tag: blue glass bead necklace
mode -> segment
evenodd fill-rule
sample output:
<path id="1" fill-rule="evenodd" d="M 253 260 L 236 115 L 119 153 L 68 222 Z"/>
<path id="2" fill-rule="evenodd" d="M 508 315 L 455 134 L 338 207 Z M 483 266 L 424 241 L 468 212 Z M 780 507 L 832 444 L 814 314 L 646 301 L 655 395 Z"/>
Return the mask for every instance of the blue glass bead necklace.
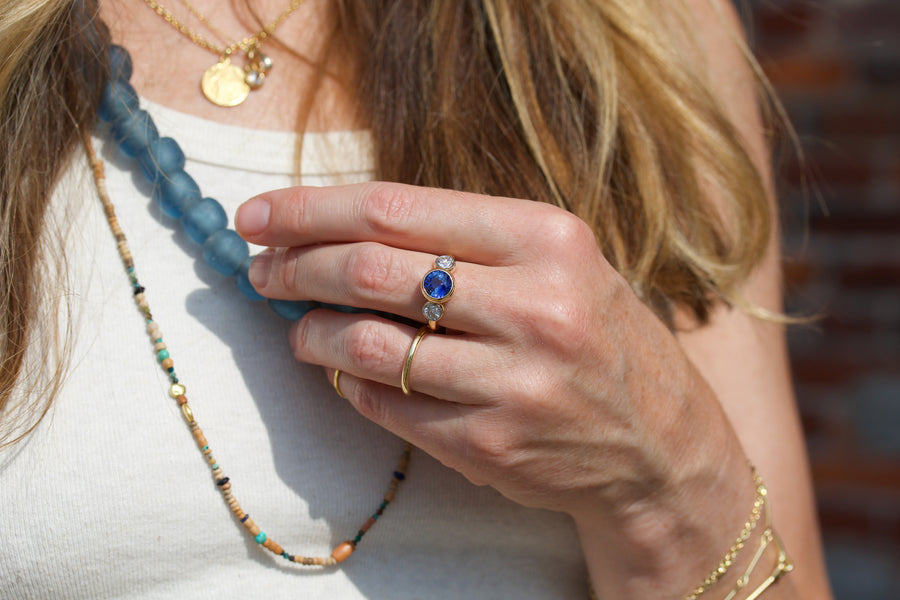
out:
<path id="1" fill-rule="evenodd" d="M 202 259 L 216 271 L 228 277 L 233 277 L 238 288 L 248 299 L 255 301 L 265 300 L 249 283 L 248 272 L 252 259 L 248 244 L 232 229 L 228 228 L 228 217 L 221 203 L 210 197 L 203 197 L 198 184 L 185 170 L 185 155 L 175 140 L 169 137 L 161 137 L 149 113 L 140 108 L 138 95 L 129 82 L 132 72 L 132 64 L 128 52 L 120 46 L 114 45 L 108 49 L 110 79 L 105 89 L 98 113 L 99 119 L 108 124 L 110 135 L 124 154 L 136 160 L 132 164 L 153 186 L 153 197 L 165 214 L 179 223 L 189 239 L 202 247 Z M 343 311 L 357 311 L 353 308 L 322 304 L 311 301 L 293 301 L 268 299 L 267 303 L 274 312 L 288 320 L 297 320 L 312 309 L 324 306 Z"/>
<path id="2" fill-rule="evenodd" d="M 149 114 L 139 108 L 137 94 L 128 82 L 133 68 L 126 49 L 112 45 L 108 50 L 111 78 L 105 90 L 99 114 L 100 119 L 109 124 L 111 135 L 125 154 L 135 158 L 140 170 L 154 186 L 153 196 L 167 215 L 178 220 L 189 237 L 202 246 L 202 258 L 216 271 L 235 278 L 238 288 L 253 301 L 263 299 L 251 286 L 247 274 L 251 259 L 247 243 L 234 231 L 228 228 L 225 210 L 219 202 L 211 198 L 202 198 L 197 184 L 184 170 L 185 156 L 175 141 L 170 138 L 161 138 Z M 138 279 L 133 258 L 106 187 L 104 165 L 94 149 L 90 134 L 84 134 L 84 146 L 92 168 L 96 188 L 134 294 L 134 299 L 145 322 L 155 355 L 169 380 L 169 394 L 177 403 L 196 443 L 211 470 L 214 482 L 232 512 L 256 543 L 287 560 L 301 565 L 323 567 L 334 566 L 349 557 L 363 537 L 376 522 L 395 497 L 401 482 L 405 479 L 412 446 L 406 442 L 387 489 L 377 509 L 359 529 L 354 537 L 339 544 L 329 556 L 305 556 L 291 554 L 267 535 L 245 512 L 233 494 L 231 482 L 214 457 L 207 440 L 195 417 L 186 395 L 186 388 L 175 372 L 174 361 L 150 309 L 145 290 Z M 312 302 L 267 301 L 275 312 L 288 319 L 297 319 L 310 310 L 324 305 Z"/>

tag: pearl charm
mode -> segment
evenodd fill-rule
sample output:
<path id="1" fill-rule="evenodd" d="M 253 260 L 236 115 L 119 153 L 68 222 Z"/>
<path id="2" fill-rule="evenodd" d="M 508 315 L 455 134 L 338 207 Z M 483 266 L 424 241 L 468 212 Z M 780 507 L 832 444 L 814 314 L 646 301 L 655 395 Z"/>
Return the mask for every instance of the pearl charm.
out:
<path id="1" fill-rule="evenodd" d="M 265 73 L 262 71 L 254 68 L 250 68 L 246 71 L 245 78 L 246 84 L 252 89 L 257 89 L 262 86 L 265 80 Z"/>

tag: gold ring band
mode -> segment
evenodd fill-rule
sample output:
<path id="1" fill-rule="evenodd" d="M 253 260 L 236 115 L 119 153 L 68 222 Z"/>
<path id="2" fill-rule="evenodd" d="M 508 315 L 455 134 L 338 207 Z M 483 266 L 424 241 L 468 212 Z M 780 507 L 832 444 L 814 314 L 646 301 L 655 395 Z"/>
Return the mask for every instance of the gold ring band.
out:
<path id="1" fill-rule="evenodd" d="M 411 342 L 406 354 L 401 375 L 401 389 L 405 395 L 410 395 L 412 391 L 410 385 L 410 373 L 413 359 L 417 350 L 419 344 L 423 337 L 431 331 L 429 325 L 424 325 L 419 329 Z"/>
<path id="2" fill-rule="evenodd" d="M 341 369 L 336 369 L 333 374 L 332 383 L 333 387 L 338 395 L 343 399 L 347 399 L 345 395 L 341 391 L 339 383 L 340 376 L 342 372 Z"/>

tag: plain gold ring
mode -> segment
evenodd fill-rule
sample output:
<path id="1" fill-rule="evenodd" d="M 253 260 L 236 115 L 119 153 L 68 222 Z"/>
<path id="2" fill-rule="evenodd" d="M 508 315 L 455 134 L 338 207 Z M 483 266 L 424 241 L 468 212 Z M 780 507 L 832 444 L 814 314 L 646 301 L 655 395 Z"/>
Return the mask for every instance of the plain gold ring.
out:
<path id="1" fill-rule="evenodd" d="M 345 395 L 341 391 L 339 382 L 340 376 L 342 372 L 340 369 L 336 369 L 333 375 L 332 382 L 333 387 L 338 395 L 343 399 L 347 399 Z"/>
<path id="2" fill-rule="evenodd" d="M 410 385 L 410 374 L 412 362 L 420 342 L 431 330 L 429 325 L 424 325 L 419 329 L 411 342 L 406 354 L 401 375 L 401 389 L 405 395 L 410 395 L 412 391 Z"/>

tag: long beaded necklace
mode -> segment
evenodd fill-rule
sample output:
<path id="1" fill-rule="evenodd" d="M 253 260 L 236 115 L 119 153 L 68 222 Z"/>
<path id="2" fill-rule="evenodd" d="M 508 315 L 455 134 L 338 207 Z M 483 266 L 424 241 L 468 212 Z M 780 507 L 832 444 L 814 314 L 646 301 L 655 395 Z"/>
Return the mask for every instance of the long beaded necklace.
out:
<path id="1" fill-rule="evenodd" d="M 185 156 L 172 138 L 159 138 L 155 125 L 146 112 L 138 108 L 137 95 L 128 83 L 132 69 L 129 54 L 121 46 L 110 46 L 108 56 L 112 76 L 107 86 L 99 114 L 101 120 L 108 122 L 114 139 L 125 153 L 136 158 L 144 175 L 162 191 L 154 194 L 166 213 L 179 219 L 190 238 L 203 245 L 203 257 L 218 272 L 236 277 L 237 286 L 248 296 L 260 298 L 246 278 L 250 260 L 248 245 L 232 230 L 228 229 L 224 208 L 214 199 L 201 197 L 195 182 L 183 171 Z M 145 289 L 138 280 L 134 260 L 106 187 L 104 165 L 95 150 L 89 133 L 84 133 L 84 146 L 91 165 L 96 189 L 133 291 L 135 302 L 144 320 L 156 358 L 169 380 L 168 394 L 178 403 L 184 419 L 198 447 L 211 470 L 214 482 L 232 512 L 256 543 L 289 561 L 308 566 L 331 567 L 348 558 L 395 497 L 401 482 L 405 479 L 412 446 L 406 442 L 387 489 L 378 507 L 360 527 L 354 537 L 339 544 L 329 556 L 308 556 L 291 554 L 266 534 L 243 509 L 234 495 L 231 482 L 218 463 L 188 401 L 186 387 L 175 372 L 174 361 L 150 309 Z M 276 312 L 287 318 L 297 318 L 317 305 L 310 303 L 294 303 L 269 300 Z"/>

